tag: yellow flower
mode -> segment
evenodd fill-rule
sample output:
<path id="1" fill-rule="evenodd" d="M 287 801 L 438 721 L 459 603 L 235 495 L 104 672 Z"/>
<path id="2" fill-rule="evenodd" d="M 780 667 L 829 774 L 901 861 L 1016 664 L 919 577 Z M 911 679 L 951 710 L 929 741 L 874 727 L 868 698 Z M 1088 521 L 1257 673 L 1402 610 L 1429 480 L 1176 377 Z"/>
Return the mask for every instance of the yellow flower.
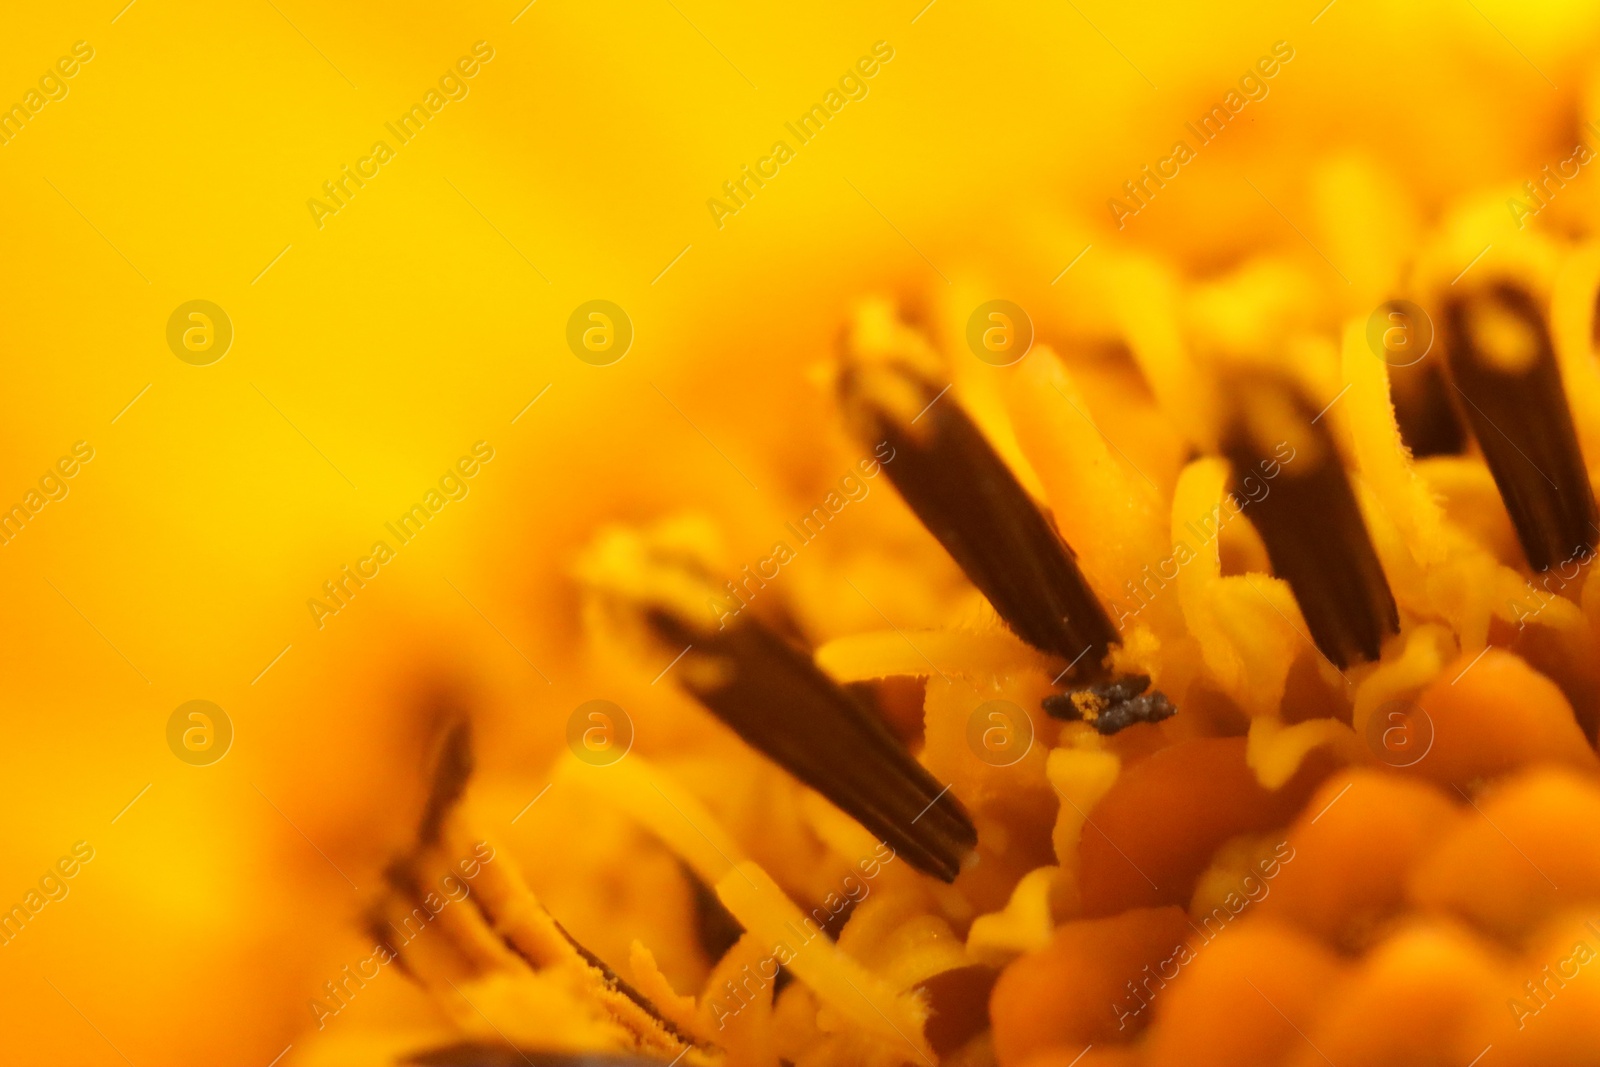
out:
<path id="1" fill-rule="evenodd" d="M 5 468 L 9 826 L 5 1055 L 18 1061 L 384 1063 L 433 1054 L 611 1050 L 694 1064 L 1313 1062 L 1582 1060 L 1594 1043 L 1591 971 L 1597 693 L 1587 553 L 1600 395 L 1595 369 L 1594 12 L 1577 4 L 1276 5 L 1242 14 L 1173 5 L 992 10 L 953 1 L 789 15 L 709 3 L 615 10 L 477 2 L 444 13 L 272 4 L 220 12 L 144 1 L 100 11 L 33 8 L 6 17 L 0 180 L 11 211 Z M 593 328 L 630 339 L 619 362 L 579 349 Z"/>

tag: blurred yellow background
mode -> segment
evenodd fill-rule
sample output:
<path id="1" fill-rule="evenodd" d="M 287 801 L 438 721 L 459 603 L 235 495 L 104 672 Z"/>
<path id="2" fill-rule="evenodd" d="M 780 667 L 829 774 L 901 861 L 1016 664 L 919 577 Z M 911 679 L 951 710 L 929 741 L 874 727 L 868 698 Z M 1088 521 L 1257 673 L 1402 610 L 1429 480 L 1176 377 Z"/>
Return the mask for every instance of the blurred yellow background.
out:
<path id="1" fill-rule="evenodd" d="M 575 549 L 599 523 L 701 505 L 724 522 L 737 559 L 764 554 L 771 530 L 835 477 L 836 418 L 813 378 L 851 301 L 873 291 L 944 302 L 1014 299 L 1057 345 L 1103 314 L 1096 252 L 1154 248 L 1201 272 L 1234 265 L 1247 251 L 1322 242 L 1308 176 L 1318 162 L 1352 153 L 1379 161 L 1425 215 L 1464 189 L 1522 182 L 1569 154 L 1586 106 L 1596 15 L 1593 5 L 1454 0 L 1398 6 L 1358 0 L 1221 7 L 1080 0 L 1000 6 L 961 0 L 811 4 L 800 10 L 696 0 L 308 4 L 303 0 L 68 0 L 0 12 L 0 105 L 44 100 L 0 145 L 0 507 L 20 506 L 79 441 L 93 453 L 1 548 L 0 907 L 19 906 L 78 841 L 94 853 L 0 950 L 0 1062 L 294 1064 L 313 1039 L 308 1000 L 361 949 L 354 923 L 416 804 L 426 692 L 455 683 L 486 711 L 483 763 L 533 797 L 572 707 L 623 685 L 585 667 L 567 573 Z M 1121 231 L 1106 205 L 1282 40 L 1295 51 L 1258 100 Z M 595 298 L 623 307 L 635 333 L 624 359 L 598 368 L 568 350 L 568 316 Z M 188 700 L 214 702 L 234 731 L 224 759 L 194 767 L 169 748 L 168 719 Z M 168 345 L 169 318 L 194 299 L 220 307 L 234 334 L 222 359 L 194 366 Z M 820 134 L 802 147 L 787 129 L 881 41 L 893 54 Z M 408 545 L 386 531 L 480 442 L 494 455 Z M 477 47 L 477 70 L 408 144 L 388 130 Z M 706 205 L 783 139 L 796 153 L 735 215 Z M 381 539 L 397 552 L 335 615 L 307 607 Z M 333 215 L 307 206 L 382 140 L 394 153 Z"/>

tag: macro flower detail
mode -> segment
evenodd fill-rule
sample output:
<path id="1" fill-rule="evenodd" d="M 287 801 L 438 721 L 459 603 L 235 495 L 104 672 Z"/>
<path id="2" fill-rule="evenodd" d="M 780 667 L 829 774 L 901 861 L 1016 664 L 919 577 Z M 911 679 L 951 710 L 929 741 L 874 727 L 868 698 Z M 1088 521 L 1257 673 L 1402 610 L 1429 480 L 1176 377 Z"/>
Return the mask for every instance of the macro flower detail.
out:
<path id="1" fill-rule="evenodd" d="M 122 0 L 15 10 L 0 48 L 15 107 L 0 116 L 8 224 L 0 563 L 11 623 L 0 649 L 8 707 L 0 1063 L 312 1067 L 1600 1067 L 1600 177 L 1600 7 L 1487 0 L 1249 6 L 861 4 L 820 11 L 690 0 L 661 4 L 223 5 Z"/>
<path id="2" fill-rule="evenodd" d="M 595 1049 L 668 1056 L 710 1063 L 1066 1063 L 1409 1062 L 1431 1050 L 1497 1047 L 1529 1064 L 1574 1035 L 1585 1003 L 1585 893 L 1600 899 L 1600 866 L 1540 843 L 1595 835 L 1586 813 L 1600 803 L 1591 725 L 1575 709 L 1593 640 L 1588 610 L 1556 593 L 1537 617 L 1495 596 L 1554 566 L 1551 549 L 1570 540 L 1583 563 L 1560 588 L 1587 591 L 1593 500 L 1543 309 L 1494 279 L 1447 304 L 1445 382 L 1463 398 L 1473 439 L 1498 434 L 1494 446 L 1422 464 L 1404 442 L 1382 360 L 1352 325 L 1342 350 L 1324 349 L 1322 370 L 1347 382 L 1318 407 L 1319 374 L 1215 361 L 1212 454 L 1188 459 L 1168 487 L 1170 519 L 1147 507 L 1127 515 L 1130 539 L 1171 553 L 1146 613 L 1111 621 L 1116 581 L 1135 561 L 1104 531 L 1080 557 L 1051 516 L 1083 509 L 1061 423 L 1125 484 L 1139 474 L 1075 400 L 1074 363 L 1039 344 L 1014 376 L 1006 399 L 1021 454 L 1004 459 L 967 407 L 937 338 L 880 300 L 863 302 L 846 328 L 833 375 L 845 422 L 858 445 L 887 446 L 886 474 L 928 539 L 982 595 L 945 628 L 837 634 L 815 643 L 816 618 L 780 593 L 728 612 L 718 599 L 720 540 L 714 521 L 689 516 L 600 532 L 576 563 L 595 641 L 649 662 L 672 658 L 673 682 L 738 739 L 714 758 L 800 801 L 799 818 L 835 871 L 879 850 L 870 888 L 859 869 L 810 912 L 805 880 L 780 853 L 771 872 L 724 825 L 727 801 L 640 759 L 608 782 L 587 771 L 595 798 L 648 825 L 681 863 L 725 933 L 703 944 L 713 968 L 699 990 L 674 988 L 636 941 L 632 987 L 601 966 L 590 995 L 622 1028 Z M 965 720 L 994 697 L 1034 709 L 1021 758 L 984 759 Z M 1486 544 L 1456 517 L 1449 493 L 1502 496 L 1514 536 Z M 1416 1005 L 1403 1027 L 1387 1027 L 1369 1011 L 1397 995 Z M 1555 961 L 1515 984 L 1533 949 Z M 1446 495 L 1428 487 L 1428 470 L 1446 463 Z M 1188 548 L 1194 515 L 1209 531 L 1198 552 Z M 650 791 L 683 818 L 667 830 Z M 1118 402 L 1154 405 L 1157 389 Z"/>

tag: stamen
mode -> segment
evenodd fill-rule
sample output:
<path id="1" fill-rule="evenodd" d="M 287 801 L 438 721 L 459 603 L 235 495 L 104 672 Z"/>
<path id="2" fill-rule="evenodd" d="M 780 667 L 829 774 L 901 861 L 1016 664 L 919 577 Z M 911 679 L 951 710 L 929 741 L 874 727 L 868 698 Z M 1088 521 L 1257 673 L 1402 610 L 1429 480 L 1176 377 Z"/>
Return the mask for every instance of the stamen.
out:
<path id="1" fill-rule="evenodd" d="M 1531 293 L 1504 281 L 1473 297 L 1454 301 L 1445 309 L 1450 374 L 1483 455 L 1507 508 L 1530 567 L 1540 573 L 1563 561 L 1589 555 L 1597 544 L 1596 505 L 1582 457 L 1547 323 Z"/>
<path id="2" fill-rule="evenodd" d="M 1391 394 L 1401 438 L 1417 459 L 1440 455 L 1460 455 L 1466 446 L 1466 431 L 1451 400 L 1451 389 L 1435 356 L 1413 366 L 1390 368 Z"/>
<path id="3" fill-rule="evenodd" d="M 596 595 L 604 617 L 643 638 L 657 658 L 682 657 L 668 676 L 760 752 L 832 801 L 922 871 L 953 882 L 965 854 L 976 845 L 976 831 L 958 802 L 918 763 L 885 723 L 817 667 L 812 657 L 747 611 L 729 612 L 706 565 L 672 528 L 649 534 L 615 527 L 599 537 L 579 561 L 578 574 Z"/>
<path id="4" fill-rule="evenodd" d="M 1377 660 L 1384 637 L 1399 632 L 1398 610 L 1326 423 L 1289 383 L 1258 378 L 1235 380 L 1236 413 L 1224 433 L 1221 450 L 1233 468 L 1232 492 L 1261 536 L 1275 574 L 1289 583 L 1318 649 L 1341 671 L 1353 662 Z"/>
<path id="5" fill-rule="evenodd" d="M 819 928 L 820 932 L 830 940 L 836 943 L 845 925 L 856 910 L 859 900 L 847 898 L 842 907 L 836 912 L 831 911 L 823 920 Z M 780 965 L 774 978 L 772 995 L 774 1001 L 795 978 L 793 971 L 788 967 Z"/>
<path id="6" fill-rule="evenodd" d="M 598 973 L 607 988 L 625 997 L 671 1036 L 686 1045 L 692 1045 L 692 1039 L 680 1031 L 675 1024 L 666 1019 L 647 998 L 610 968 L 604 961 L 580 943 L 552 916 L 550 921 L 556 931 L 588 966 Z M 521 956 L 532 966 L 533 962 L 511 939 L 506 938 L 506 945 Z"/>
<path id="7" fill-rule="evenodd" d="M 661 607 L 646 613 L 651 628 L 670 646 L 693 646 L 677 676 L 679 683 L 747 742 L 832 801 L 922 871 L 953 882 L 964 855 L 976 845 L 976 831 L 957 801 L 911 756 L 880 719 L 861 707 L 845 690 L 822 673 L 807 654 L 784 641 L 755 619 L 740 619 L 723 629 L 699 626 Z"/>
<path id="8" fill-rule="evenodd" d="M 1039 649 L 1076 663 L 1072 677 L 1090 681 L 1105 677 L 1104 657 L 1117 638 L 1115 629 L 1049 517 L 1028 494 L 961 405 L 945 392 L 949 386 L 932 376 L 931 356 L 919 334 L 899 322 L 885 321 L 882 307 L 865 310 L 846 339 L 839 385 L 842 404 L 858 438 L 875 447 L 886 442 L 893 458 L 883 468 L 910 508 L 948 552 L 1018 637 Z"/>
<path id="9" fill-rule="evenodd" d="M 420 822 L 418 837 L 420 845 L 429 846 L 438 843 L 444 819 L 459 801 L 474 768 L 470 719 L 463 716 L 446 727 L 435 752 L 430 790 Z"/>

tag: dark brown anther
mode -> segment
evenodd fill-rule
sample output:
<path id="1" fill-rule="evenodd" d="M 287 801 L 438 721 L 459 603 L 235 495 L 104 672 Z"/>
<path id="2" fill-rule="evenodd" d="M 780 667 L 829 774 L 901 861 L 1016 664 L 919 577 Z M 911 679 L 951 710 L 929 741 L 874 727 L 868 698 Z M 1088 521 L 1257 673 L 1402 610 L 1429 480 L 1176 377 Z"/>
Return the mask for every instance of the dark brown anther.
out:
<path id="1" fill-rule="evenodd" d="M 1391 396 L 1401 437 L 1416 459 L 1439 455 L 1460 455 L 1467 445 L 1466 429 L 1451 398 L 1453 393 L 1437 355 L 1413 366 L 1390 368 Z"/>
<path id="2" fill-rule="evenodd" d="M 818 667 L 810 654 L 744 608 L 730 610 L 704 559 L 689 546 L 683 529 L 644 532 L 615 527 L 596 540 L 577 568 L 604 616 L 670 665 L 670 678 L 757 750 L 833 802 L 919 869 L 951 882 L 965 856 L 976 844 L 976 831 L 957 800 L 910 753 L 880 716 L 862 705 Z"/>
<path id="3" fill-rule="evenodd" d="M 424 846 L 438 843 L 444 818 L 454 809 L 465 789 L 474 767 L 470 718 L 460 715 L 445 728 L 434 753 L 430 789 L 420 821 L 418 839 Z"/>
<path id="4" fill-rule="evenodd" d="M 657 1023 L 663 1030 L 687 1045 L 692 1044 L 691 1039 L 665 1018 L 645 996 L 614 972 L 609 965 L 575 939 L 560 922 L 551 918 L 555 930 L 572 948 L 583 961 L 596 972 L 610 989 L 621 994 Z M 504 940 L 508 948 L 523 956 L 530 966 L 537 970 L 537 963 L 519 950 L 514 942 L 509 938 Z"/>
<path id="5" fill-rule="evenodd" d="M 1459 415 L 1443 369 L 1444 355 L 1432 317 L 1422 308 L 1409 300 L 1394 298 L 1377 307 L 1367 324 L 1367 340 L 1373 351 L 1388 367 L 1390 396 L 1401 437 L 1415 458 L 1461 454 L 1467 441 L 1466 428 Z"/>
<path id="6" fill-rule="evenodd" d="M 714 965 L 733 947 L 744 932 L 744 928 L 722 903 L 712 888 L 703 881 L 688 864 L 680 861 L 680 867 L 692 890 L 697 941 L 707 960 Z"/>
<path id="7" fill-rule="evenodd" d="M 1235 380 L 1236 410 L 1223 435 L 1222 452 L 1233 468 L 1231 492 L 1263 539 L 1274 573 L 1290 585 L 1318 650 L 1339 669 L 1378 658 L 1384 638 L 1399 632 L 1398 610 L 1327 425 L 1296 388 L 1281 380 L 1241 379 Z"/>
<path id="8" fill-rule="evenodd" d="M 845 339 L 839 386 L 842 403 L 858 439 L 871 447 L 888 446 L 883 468 L 905 501 L 1017 636 L 1034 647 L 1075 664 L 1071 677 L 1089 682 L 1107 677 L 1103 661 L 1118 635 L 1050 518 L 1024 489 L 963 408 L 909 347 L 904 325 L 864 321 Z"/>
<path id="9" fill-rule="evenodd" d="M 723 628 L 696 625 L 666 608 L 654 608 L 645 614 L 649 626 L 667 646 L 691 649 L 672 676 L 701 703 L 752 746 L 828 798 L 919 869 L 951 882 L 959 872 L 962 858 L 976 845 L 976 831 L 958 802 L 909 753 L 880 718 L 865 709 L 817 667 L 808 654 L 783 640 L 756 619 L 742 618 Z"/>
<path id="10" fill-rule="evenodd" d="M 1546 320 L 1532 294 L 1517 286 L 1502 282 L 1471 296 L 1453 300 L 1445 309 L 1448 362 L 1454 388 L 1512 520 L 1529 565 L 1540 573 L 1563 561 L 1591 555 L 1597 543 L 1596 505 L 1574 428 Z"/>

